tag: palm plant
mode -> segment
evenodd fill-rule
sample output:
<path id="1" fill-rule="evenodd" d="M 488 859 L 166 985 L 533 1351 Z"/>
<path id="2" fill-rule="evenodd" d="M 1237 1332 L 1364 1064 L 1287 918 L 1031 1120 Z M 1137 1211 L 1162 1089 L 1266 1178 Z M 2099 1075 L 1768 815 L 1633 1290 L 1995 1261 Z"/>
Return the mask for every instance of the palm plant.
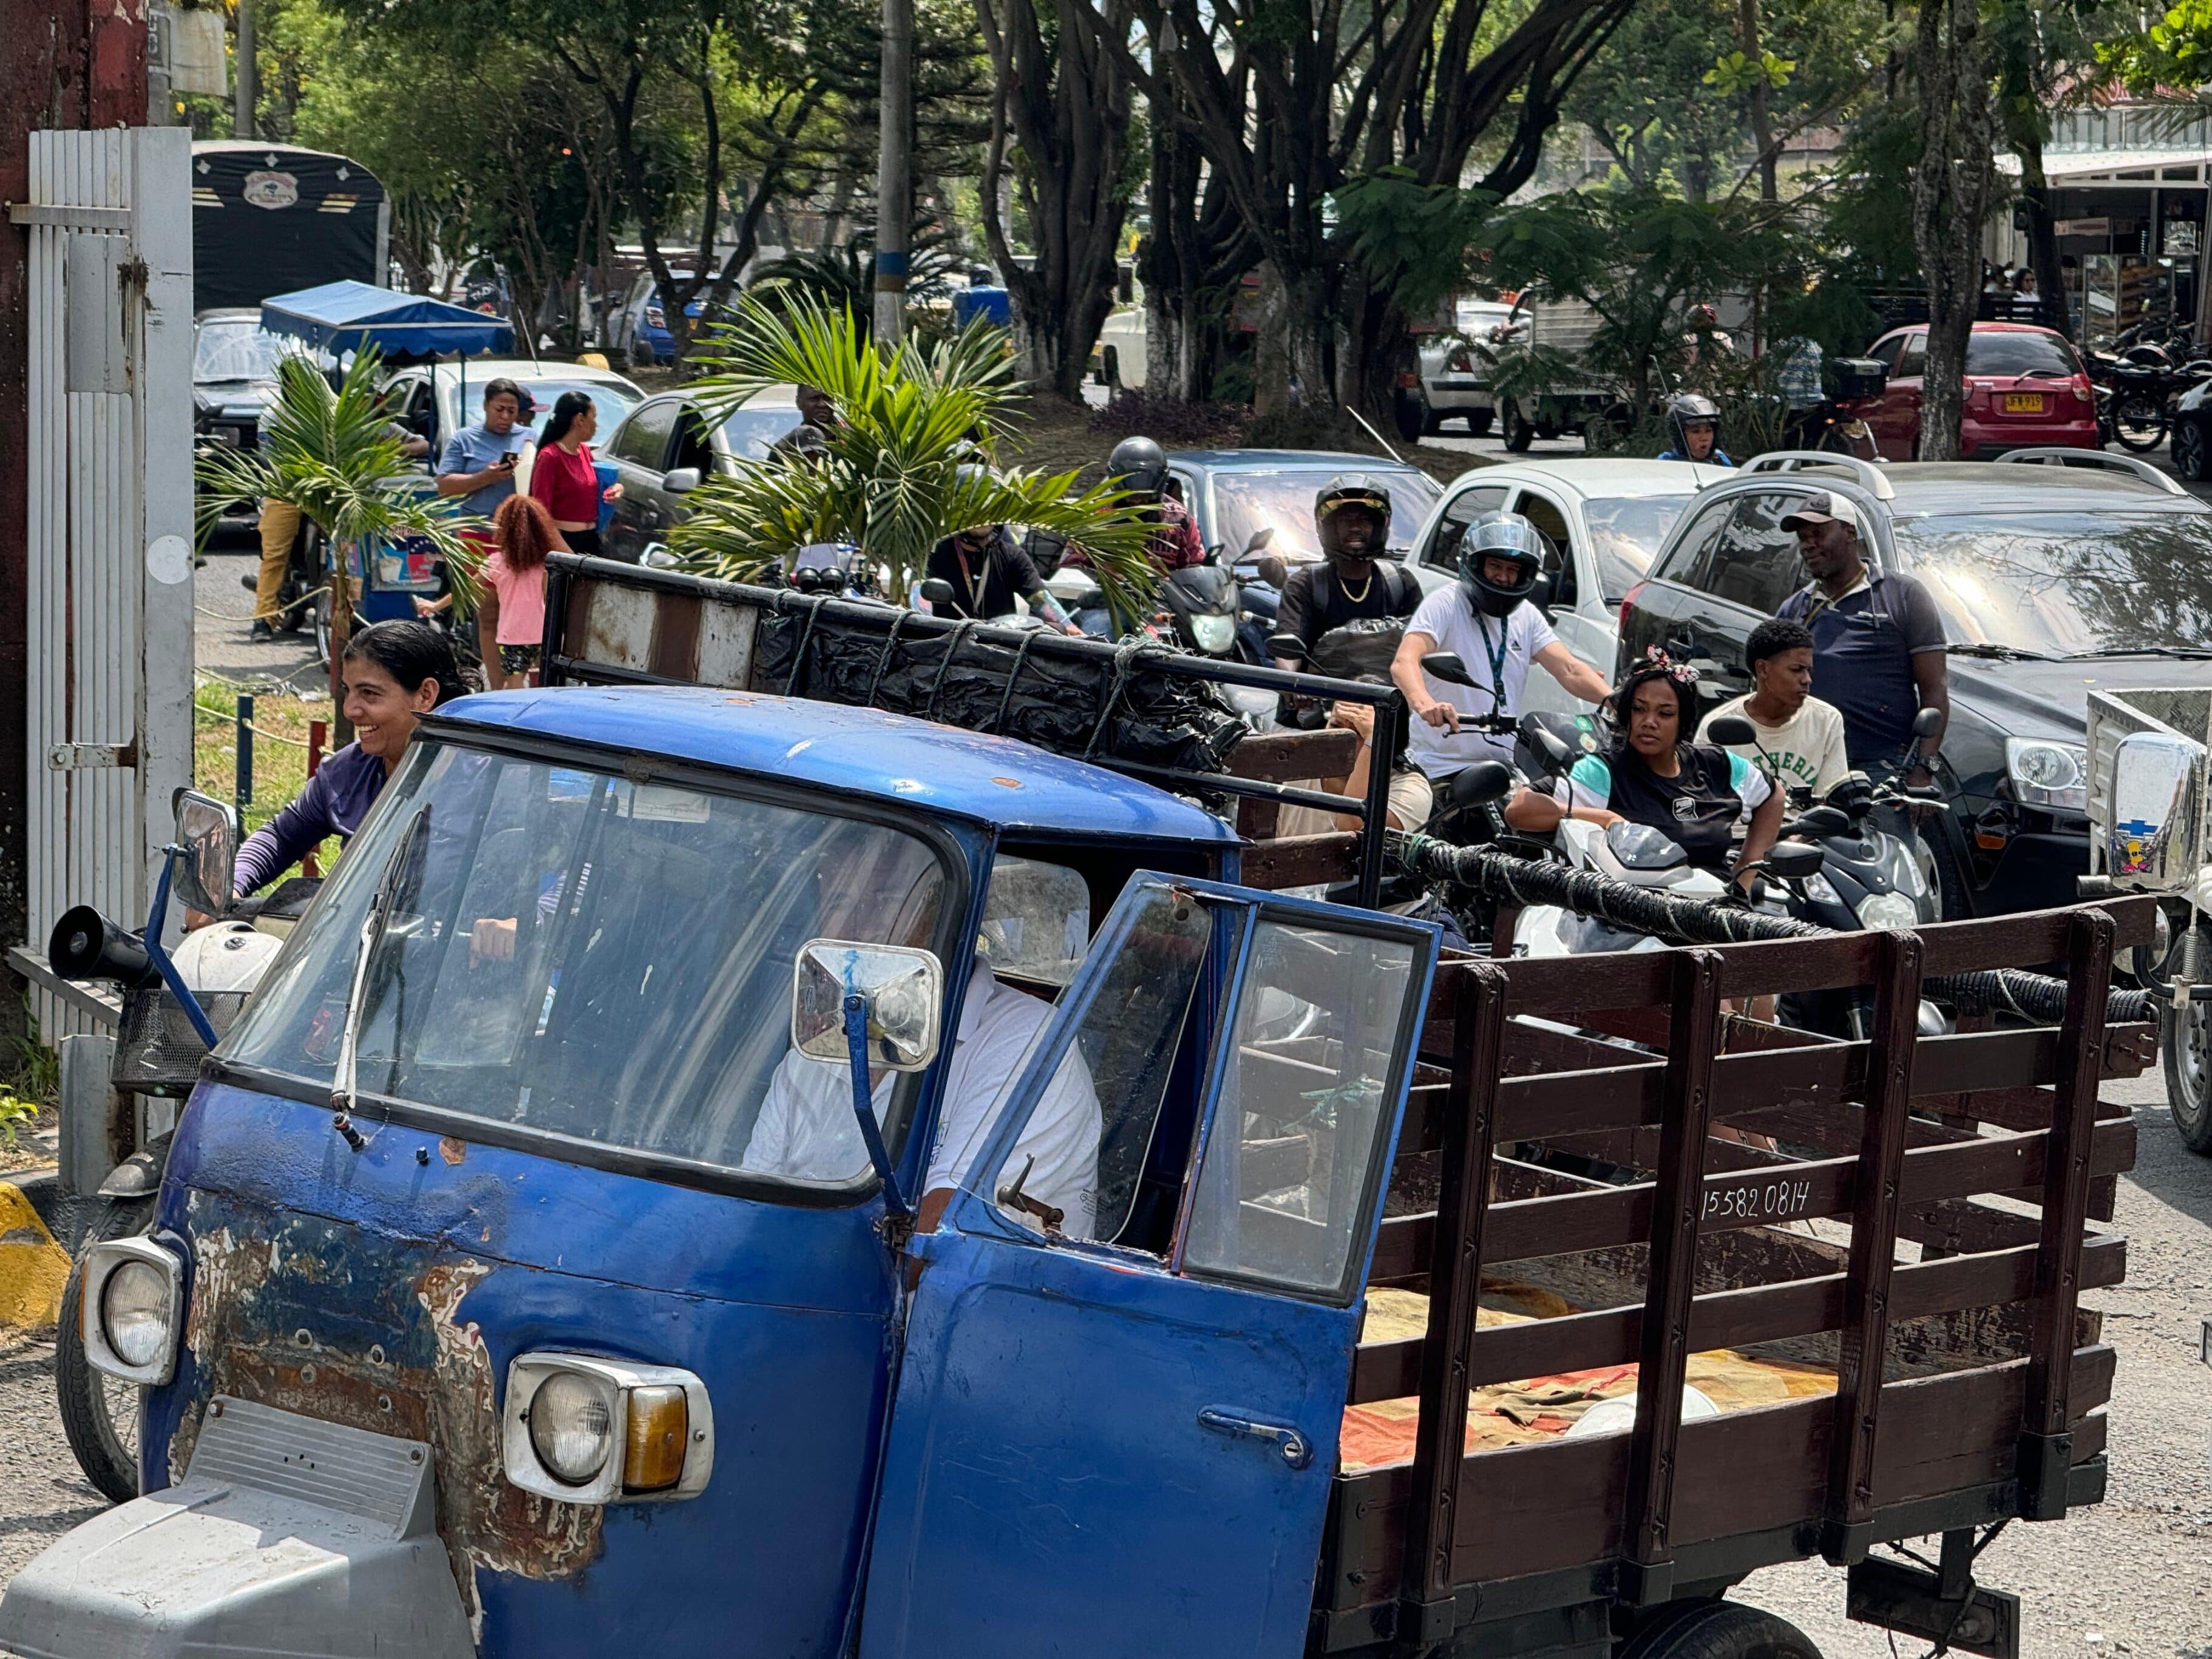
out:
<path id="1" fill-rule="evenodd" d="M 814 386 L 830 394 L 841 416 L 821 456 L 738 462 L 734 476 L 714 476 L 690 498 L 694 513 L 671 534 L 671 550 L 686 568 L 725 579 L 751 580 L 811 543 L 849 541 L 891 573 L 891 593 L 904 596 L 921 574 L 935 543 L 962 528 L 995 524 L 1024 526 L 1060 536 L 1088 555 L 1114 616 L 1124 627 L 1148 612 L 1158 579 L 1146 549 L 1152 527 L 1140 508 L 1107 484 L 1078 491 L 1076 472 L 991 469 L 974 464 L 1011 431 L 1015 368 L 999 330 L 977 324 L 940 343 L 904 342 L 889 352 L 874 347 L 850 310 L 788 295 L 774 308 L 746 295 L 731 322 L 711 331 L 695 358 L 713 371 L 692 386 L 709 423 L 718 422 L 753 392 L 781 382 Z"/>
<path id="2" fill-rule="evenodd" d="M 210 447 L 197 461 L 198 535 L 203 545 L 228 501 L 273 499 L 295 506 L 334 548 L 414 538 L 428 541 L 447 562 L 458 605 L 473 590 L 481 559 L 456 534 L 454 504 L 401 487 L 411 470 L 376 387 L 380 356 L 371 348 L 357 354 L 336 389 L 305 353 L 287 354 L 278 363 L 276 392 L 261 417 L 258 448 L 252 452 Z M 344 616 L 344 605 L 333 603 L 333 617 Z"/>

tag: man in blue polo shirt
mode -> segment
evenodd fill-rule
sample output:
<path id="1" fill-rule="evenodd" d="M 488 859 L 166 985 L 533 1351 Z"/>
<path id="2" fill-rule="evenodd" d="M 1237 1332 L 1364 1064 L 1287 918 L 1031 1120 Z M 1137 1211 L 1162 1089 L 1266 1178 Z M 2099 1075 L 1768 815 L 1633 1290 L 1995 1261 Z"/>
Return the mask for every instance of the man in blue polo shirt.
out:
<path id="1" fill-rule="evenodd" d="M 1887 771 L 1913 742 L 1911 723 L 1921 707 L 1936 708 L 1948 720 L 1948 661 L 1943 626 L 1927 588 L 1910 574 L 1870 570 L 1861 556 L 1856 532 L 1827 492 L 1814 492 L 1780 524 L 1798 536 L 1801 556 L 1814 580 L 1783 603 L 1778 616 L 1803 624 L 1814 636 L 1813 692 L 1842 713 L 1849 760 L 1854 769 Z M 1942 740 L 1942 729 L 1917 743 L 1905 779 L 1911 785 L 1927 785 Z"/>

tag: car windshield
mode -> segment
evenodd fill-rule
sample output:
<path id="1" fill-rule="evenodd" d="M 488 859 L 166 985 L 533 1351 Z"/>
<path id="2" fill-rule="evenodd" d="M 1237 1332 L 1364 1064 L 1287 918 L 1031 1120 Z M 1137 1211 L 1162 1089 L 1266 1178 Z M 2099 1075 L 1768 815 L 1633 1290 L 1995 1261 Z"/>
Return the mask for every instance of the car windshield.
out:
<path id="1" fill-rule="evenodd" d="M 1932 590 L 1953 645 L 1982 646 L 2054 656 L 2148 649 L 2202 649 L 2212 638 L 2212 514 L 2197 512 L 2133 515 L 2083 513 L 1958 514 L 1896 522 L 1896 533 L 1909 568 Z"/>
<path id="2" fill-rule="evenodd" d="M 725 419 L 721 429 L 730 453 L 739 459 L 766 459 L 774 444 L 800 424 L 799 411 L 791 406 L 753 407 L 739 407 Z"/>
<path id="3" fill-rule="evenodd" d="M 277 362 L 288 348 L 297 344 L 265 331 L 252 323 L 203 325 L 197 332 L 192 376 L 196 382 L 253 381 L 275 379 Z"/>
<path id="4" fill-rule="evenodd" d="M 1975 376 L 2035 376 L 2069 378 L 2080 372 L 2070 349 L 2056 337 L 2041 332 L 1976 331 L 1970 336 L 1965 373 Z"/>
<path id="5" fill-rule="evenodd" d="M 546 379 L 525 380 L 520 383 L 532 400 L 533 414 L 530 426 L 533 437 L 541 438 L 555 403 L 566 392 L 580 392 L 591 398 L 595 406 L 599 432 L 610 433 L 617 423 L 642 400 L 641 394 L 618 384 L 600 381 Z"/>
<path id="6" fill-rule="evenodd" d="M 1224 548 L 1231 557 L 1239 556 L 1263 528 L 1274 531 L 1268 551 L 1287 558 L 1320 556 L 1313 514 L 1316 495 L 1335 477 L 1354 474 L 1381 481 L 1393 503 L 1389 545 L 1401 549 L 1410 547 L 1441 491 L 1425 474 L 1409 469 L 1346 467 L 1340 470 L 1261 470 L 1214 472 L 1212 482 L 1216 512 L 1209 538 Z"/>
<path id="7" fill-rule="evenodd" d="M 419 740 L 222 1052 L 232 1061 L 327 1087 L 332 1078 L 362 917 L 401 838 L 423 819 L 368 988 L 358 1049 L 362 1120 L 374 1119 L 379 1096 L 520 1130 L 722 1169 L 742 1168 L 769 1082 L 789 1048 L 794 963 L 804 943 L 818 937 L 946 949 L 963 907 L 947 864 L 920 834 L 807 808 L 667 784 Z"/>
<path id="8" fill-rule="evenodd" d="M 1604 598 L 1608 604 L 1618 604 L 1648 572 L 1659 550 L 1693 496 L 1687 494 L 1587 499 L 1583 507 Z"/>

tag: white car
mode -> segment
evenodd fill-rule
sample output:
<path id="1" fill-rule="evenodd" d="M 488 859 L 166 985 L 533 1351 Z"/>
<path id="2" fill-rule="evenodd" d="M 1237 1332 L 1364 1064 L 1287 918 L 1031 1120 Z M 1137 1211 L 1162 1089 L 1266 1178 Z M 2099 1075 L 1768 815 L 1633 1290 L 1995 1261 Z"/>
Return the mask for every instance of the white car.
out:
<path id="1" fill-rule="evenodd" d="M 1495 401 L 1490 383 L 1491 365 L 1482 352 L 1495 331 L 1508 325 L 1512 307 L 1492 301 L 1462 301 L 1456 307 L 1455 332 L 1423 337 L 1419 351 L 1419 374 L 1401 385 L 1396 412 L 1401 435 L 1410 440 L 1437 433 L 1445 419 L 1463 418 L 1471 435 L 1487 434 L 1494 418 Z"/>
<path id="2" fill-rule="evenodd" d="M 566 391 L 579 390 L 593 398 L 598 416 L 599 444 L 646 396 L 644 390 L 623 375 L 610 369 L 561 361 L 476 359 L 463 364 L 443 362 L 398 369 L 385 383 L 396 418 L 429 441 L 432 470 L 452 433 L 482 418 L 483 386 L 494 378 L 514 380 L 531 396 L 534 410 L 526 423 L 534 437 L 541 434 L 556 399 Z"/>
<path id="3" fill-rule="evenodd" d="M 1097 365 L 1095 378 L 1098 385 L 1143 389 L 1146 377 L 1147 332 L 1145 311 L 1139 304 L 1117 307 L 1102 324 L 1095 359 Z"/>
<path id="4" fill-rule="evenodd" d="M 1478 520 L 1502 510 L 1518 513 L 1529 520 L 1547 543 L 1550 592 L 1542 601 L 1557 634 L 1577 656 L 1604 674 L 1612 673 L 1618 651 L 1618 611 L 1629 589 L 1644 575 L 1671 529 L 1701 488 L 1735 476 L 1729 468 L 1650 459 L 1567 457 L 1476 468 L 1450 485 L 1413 540 L 1407 566 L 1425 592 L 1456 581 L 1464 533 Z M 1589 706 L 1573 699 L 1547 673 L 1536 672 L 1528 678 L 1526 701 L 1529 710 L 1586 713 Z"/>

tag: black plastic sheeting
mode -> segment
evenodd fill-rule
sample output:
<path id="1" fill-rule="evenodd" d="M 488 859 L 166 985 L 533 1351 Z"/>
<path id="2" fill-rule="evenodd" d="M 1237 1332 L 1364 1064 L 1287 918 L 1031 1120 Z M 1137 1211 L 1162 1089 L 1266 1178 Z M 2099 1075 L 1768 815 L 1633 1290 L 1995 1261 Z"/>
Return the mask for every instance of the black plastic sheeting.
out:
<path id="1" fill-rule="evenodd" d="M 811 607 L 762 613 L 752 682 L 760 690 L 874 708 L 1017 739 L 1063 756 L 1206 775 L 1224 772 L 1227 756 L 1249 729 L 1200 682 L 1165 674 L 1150 665 L 1164 650 L 1127 643 L 1109 655 L 1046 632 L 1027 631 L 1018 647 L 977 635 L 977 625 L 902 637 L 899 627 L 847 623 Z"/>
<path id="2" fill-rule="evenodd" d="M 1397 842 L 1402 867 L 1417 876 L 1454 882 L 1501 904 L 1558 906 L 1679 945 L 1717 945 L 1832 935 L 1834 930 L 1734 905 L 1676 897 L 1550 862 L 1532 861 L 1484 847 L 1460 847 L 1414 834 Z M 2008 1010 L 2039 1023 L 2057 1024 L 2064 1018 L 2067 988 L 2064 981 L 2014 969 L 1929 978 L 1923 988 L 1930 997 Z M 2115 988 L 2108 994 L 2107 1022 L 2136 1023 L 2154 1018 L 2151 999 L 2142 992 Z"/>

